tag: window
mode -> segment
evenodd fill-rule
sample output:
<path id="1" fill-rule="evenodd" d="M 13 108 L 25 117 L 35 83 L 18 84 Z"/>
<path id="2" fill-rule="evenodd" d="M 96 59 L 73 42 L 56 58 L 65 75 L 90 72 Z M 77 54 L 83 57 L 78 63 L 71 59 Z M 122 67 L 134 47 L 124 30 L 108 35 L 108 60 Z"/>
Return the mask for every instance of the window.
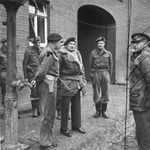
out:
<path id="1" fill-rule="evenodd" d="M 38 36 L 42 37 L 41 38 L 41 45 L 42 47 L 46 46 L 47 42 L 47 12 L 46 5 L 44 5 L 40 3 L 37 2 L 38 9 L 37 14 L 38 15 L 34 17 L 30 17 L 33 19 L 31 19 L 33 23 L 34 31 L 32 30 L 32 26 L 30 20 L 29 21 L 29 37 L 32 38 L 34 37 L 34 32 L 35 30 L 35 35 Z M 29 4 L 29 15 L 32 16 L 34 15 L 36 8 L 34 2 L 30 1 Z"/>

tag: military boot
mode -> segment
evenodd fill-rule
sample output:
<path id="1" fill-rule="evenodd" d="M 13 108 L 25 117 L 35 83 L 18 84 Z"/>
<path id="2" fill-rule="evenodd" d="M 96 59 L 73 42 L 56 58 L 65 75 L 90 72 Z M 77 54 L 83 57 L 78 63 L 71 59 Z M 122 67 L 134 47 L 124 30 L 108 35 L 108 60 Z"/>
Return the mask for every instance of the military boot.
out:
<path id="1" fill-rule="evenodd" d="M 94 118 L 98 118 L 100 115 L 101 114 L 100 109 L 100 103 L 99 102 L 95 104 L 96 112 L 94 115 Z"/>
<path id="2" fill-rule="evenodd" d="M 37 110 L 37 100 L 31 100 L 32 110 L 32 117 L 38 117 Z"/>
<path id="3" fill-rule="evenodd" d="M 102 103 L 102 117 L 106 118 L 106 119 L 110 118 L 106 115 L 105 111 L 106 113 L 107 107 L 107 103 Z"/>
<path id="4" fill-rule="evenodd" d="M 102 104 L 103 103 L 99 102 L 99 108 L 100 116 L 102 113 Z"/>

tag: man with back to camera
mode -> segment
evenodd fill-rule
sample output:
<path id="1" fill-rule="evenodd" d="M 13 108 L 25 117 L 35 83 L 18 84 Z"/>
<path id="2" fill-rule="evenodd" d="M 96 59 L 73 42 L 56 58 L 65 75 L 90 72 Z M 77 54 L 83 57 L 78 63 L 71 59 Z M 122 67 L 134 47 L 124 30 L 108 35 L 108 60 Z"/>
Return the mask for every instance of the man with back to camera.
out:
<path id="1" fill-rule="evenodd" d="M 109 89 L 110 79 L 112 74 L 112 70 L 113 64 L 112 56 L 111 52 L 107 51 L 104 46 L 105 46 L 106 40 L 104 37 L 100 37 L 96 40 L 97 48 L 98 49 L 95 49 L 91 52 L 89 61 L 90 73 L 90 77 L 92 82 L 93 88 L 93 100 L 95 104 L 96 110 L 96 112 L 94 116 L 96 118 L 100 116 L 102 113 L 102 117 L 108 119 L 108 117 L 105 113 L 107 109 L 107 104 L 109 100 Z"/>
<path id="2" fill-rule="evenodd" d="M 150 38 L 149 36 L 143 33 L 136 33 L 131 36 L 132 40 L 131 42 L 133 46 L 134 50 L 131 56 L 131 70 L 129 78 L 130 80 L 130 110 L 132 110 L 136 126 L 136 136 L 139 148 L 139 150 L 150 150 L 150 47 L 149 49 Z"/>
<path id="3" fill-rule="evenodd" d="M 47 39 L 48 43 L 46 47 L 42 50 L 41 54 L 40 54 L 38 62 L 39 66 L 37 71 L 35 80 L 36 80 L 38 91 L 40 97 L 40 101 L 42 113 L 41 123 L 40 132 L 40 150 L 49 150 L 53 147 L 57 147 L 57 144 L 53 142 L 52 136 L 53 138 L 53 132 L 52 130 L 54 125 L 55 119 L 56 110 L 57 92 L 57 80 L 59 76 L 59 62 L 57 54 L 57 52 L 61 47 L 60 41 L 62 38 L 59 34 L 55 33 L 53 33 L 49 35 Z"/>

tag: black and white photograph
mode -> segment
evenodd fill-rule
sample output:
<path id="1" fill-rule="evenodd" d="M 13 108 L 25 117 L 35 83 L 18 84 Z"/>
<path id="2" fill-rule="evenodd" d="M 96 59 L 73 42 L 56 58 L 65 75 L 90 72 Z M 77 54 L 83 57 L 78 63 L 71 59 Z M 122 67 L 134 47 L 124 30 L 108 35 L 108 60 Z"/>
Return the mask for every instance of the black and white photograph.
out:
<path id="1" fill-rule="evenodd" d="M 150 0 L 0 0 L 0 150 L 150 150 Z"/>

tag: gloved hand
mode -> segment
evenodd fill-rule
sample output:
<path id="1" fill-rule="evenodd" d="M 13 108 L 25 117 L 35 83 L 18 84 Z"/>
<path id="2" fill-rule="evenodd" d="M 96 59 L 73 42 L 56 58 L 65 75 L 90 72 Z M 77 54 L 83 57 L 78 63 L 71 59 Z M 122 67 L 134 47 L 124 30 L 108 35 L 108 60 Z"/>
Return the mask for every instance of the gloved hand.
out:
<path id="1" fill-rule="evenodd" d="M 79 82 L 81 89 L 83 97 L 84 96 L 87 94 L 87 88 L 86 90 L 87 82 L 83 77 L 84 76 L 80 76 L 79 78 Z"/>
<path id="2" fill-rule="evenodd" d="M 33 88 L 36 87 L 36 82 L 37 81 L 33 80 L 32 79 L 31 84 Z"/>

